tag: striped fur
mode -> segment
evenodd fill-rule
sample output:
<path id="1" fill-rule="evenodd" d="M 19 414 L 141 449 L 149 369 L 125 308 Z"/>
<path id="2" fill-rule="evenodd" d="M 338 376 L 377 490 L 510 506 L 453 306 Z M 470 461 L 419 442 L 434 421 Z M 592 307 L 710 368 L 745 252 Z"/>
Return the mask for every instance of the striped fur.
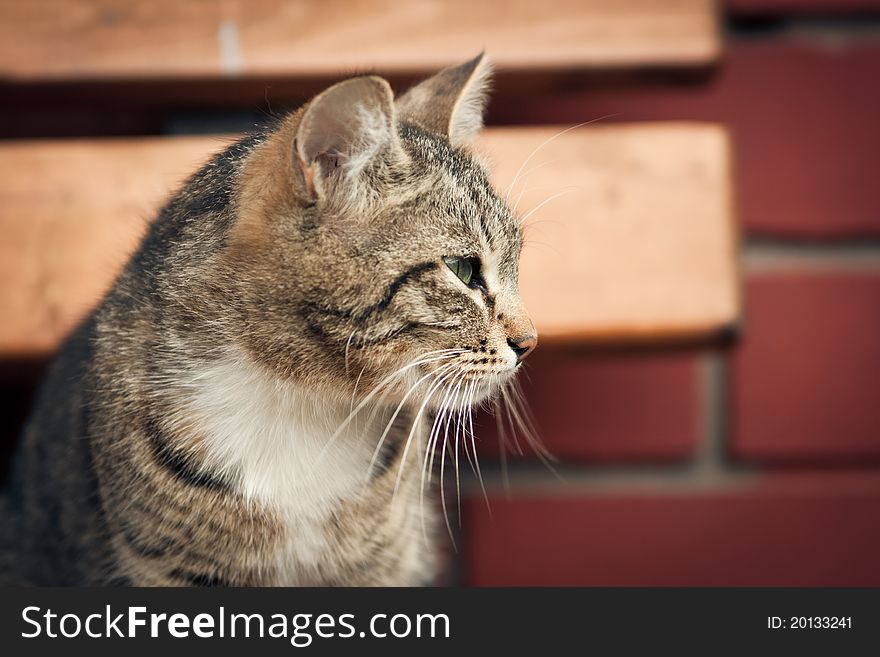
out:
<path id="1" fill-rule="evenodd" d="M 432 583 L 437 572 L 433 503 L 421 503 L 421 479 L 431 414 L 440 402 L 438 376 L 465 384 L 475 403 L 515 371 L 518 359 L 507 343 L 534 332 L 517 294 L 517 268 L 521 239 L 518 225 L 465 145 L 482 110 L 487 70 L 483 57 L 427 80 L 396 104 L 386 82 L 373 76 L 337 84 L 274 126 L 232 144 L 194 175 L 158 215 L 140 246 L 101 304 L 67 341 L 48 374 L 22 442 L 0 508 L 0 582 L 19 584 L 225 586 L 276 585 L 411 585 Z M 478 256 L 484 265 L 479 285 L 465 286 L 442 261 L 449 255 Z"/>

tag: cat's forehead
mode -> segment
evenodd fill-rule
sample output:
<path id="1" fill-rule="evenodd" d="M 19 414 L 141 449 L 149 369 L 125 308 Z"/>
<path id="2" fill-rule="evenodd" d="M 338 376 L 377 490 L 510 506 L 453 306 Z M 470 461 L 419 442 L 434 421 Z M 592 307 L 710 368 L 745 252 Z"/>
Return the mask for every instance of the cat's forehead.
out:
<path id="1" fill-rule="evenodd" d="M 452 147 L 446 139 L 427 133 L 415 127 L 404 125 L 401 129 L 402 142 L 409 154 L 413 180 L 421 180 L 423 185 L 420 200 L 425 206 L 451 220 L 472 237 L 500 254 L 516 255 L 519 251 L 521 239 L 520 227 L 505 200 L 498 195 L 492 185 L 485 167 L 466 149 Z M 428 217 L 435 220 L 441 217 Z"/>
<path id="2" fill-rule="evenodd" d="M 425 131 L 412 124 L 403 123 L 398 127 L 402 145 L 409 155 L 411 164 L 416 168 L 421 168 L 427 172 L 441 170 L 447 172 L 461 183 L 474 185 L 481 182 L 480 178 L 485 179 L 485 171 L 466 149 L 453 147 L 446 138 Z"/>

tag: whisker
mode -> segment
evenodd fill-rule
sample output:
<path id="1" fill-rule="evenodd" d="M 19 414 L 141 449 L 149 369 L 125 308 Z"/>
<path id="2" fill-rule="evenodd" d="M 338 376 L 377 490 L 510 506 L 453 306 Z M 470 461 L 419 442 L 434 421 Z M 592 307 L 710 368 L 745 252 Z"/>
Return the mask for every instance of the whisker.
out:
<path id="1" fill-rule="evenodd" d="M 415 367 L 429 363 L 454 358 L 465 350 L 451 349 L 449 350 L 439 350 L 435 352 L 429 352 L 418 359 L 402 367 L 381 381 L 373 389 L 352 411 L 329 438 L 317 456 L 316 463 L 320 463 L 327 451 L 335 442 L 354 417 L 387 385 L 395 380 L 398 376 Z"/>
<path id="2" fill-rule="evenodd" d="M 523 189 L 519 192 L 512 208 L 512 212 L 515 214 L 518 206 L 524 195 L 528 189 L 526 185 L 532 173 L 553 162 L 552 160 L 548 161 L 545 161 L 533 167 L 525 172 L 523 179 Z"/>
<path id="3" fill-rule="evenodd" d="M 460 371 L 457 376 L 447 383 L 444 389 L 446 391 L 440 405 L 440 409 L 431 430 L 429 436 L 427 448 L 425 452 L 423 466 L 423 476 L 421 486 L 422 493 L 424 492 L 425 480 L 425 475 L 427 475 L 427 483 L 430 484 L 436 450 L 435 448 L 444 415 L 448 418 L 448 409 L 447 405 L 454 386 L 464 376 L 464 372 Z"/>
<path id="4" fill-rule="evenodd" d="M 350 405 L 350 411 L 352 411 L 354 406 L 358 386 L 360 381 L 367 366 L 366 363 L 362 368 L 357 378 L 353 389 L 352 394 Z"/>
<path id="5" fill-rule="evenodd" d="M 432 435 L 434 441 L 429 441 L 429 451 L 424 453 L 427 460 L 430 456 L 430 463 L 428 463 L 427 468 L 428 483 L 430 484 L 433 477 L 434 467 L 434 457 L 437 453 L 436 446 L 442 422 L 436 426 L 437 431 L 436 434 Z M 452 379 L 449 383 L 449 387 L 447 393 L 447 397 L 451 394 L 452 388 L 458 380 L 465 376 L 465 371 L 460 371 L 458 376 Z M 446 404 L 446 398 L 444 398 L 443 403 Z M 446 420 L 448 423 L 448 415 Z"/>
<path id="6" fill-rule="evenodd" d="M 466 391 L 462 398 L 459 411 L 458 412 L 458 427 L 461 433 L 463 449 L 472 472 L 476 477 L 476 467 L 469 448 L 466 434 L 463 428 L 465 420 L 465 410 L 464 405 L 465 403 Z"/>
<path id="7" fill-rule="evenodd" d="M 475 379 L 472 383 L 468 392 L 467 402 L 467 417 L 470 434 L 471 447 L 473 452 L 474 462 L 478 479 L 485 502 L 491 519 L 491 509 L 487 493 L 482 475 L 475 443 L 475 435 L 473 421 L 472 405 L 476 390 L 477 382 Z"/>
<path id="8" fill-rule="evenodd" d="M 524 453 L 517 437 L 517 430 L 510 407 L 511 402 L 508 397 L 506 387 L 501 389 L 502 398 L 504 403 L 502 407 L 504 411 L 508 425 L 510 429 L 510 435 L 513 440 L 513 445 L 516 449 L 516 453 L 520 456 L 524 456 Z"/>
<path id="9" fill-rule="evenodd" d="M 448 409 L 448 403 L 453 386 L 458 379 L 465 374 L 460 373 L 444 386 L 446 391 L 442 400 L 428 439 L 423 461 L 421 474 L 420 493 L 419 501 L 422 529 L 425 540 L 427 543 L 427 532 L 425 526 L 424 503 L 425 477 L 429 454 L 431 457 L 431 467 L 433 467 L 433 456 L 437 439 L 439 435 L 439 428 Z"/>
<path id="10" fill-rule="evenodd" d="M 499 397 L 494 401 L 495 409 L 495 413 L 496 427 L 498 430 L 499 453 L 503 488 L 504 487 L 506 496 L 510 498 L 510 485 L 507 461 L 507 450 L 506 446 L 508 441 L 504 419 L 502 412 L 503 397 Z"/>
<path id="11" fill-rule="evenodd" d="M 515 214 L 519 204 L 526 192 L 534 192 L 534 191 L 551 189 L 560 191 L 564 190 L 573 191 L 584 191 L 585 187 L 582 185 L 568 185 L 561 187 L 557 185 L 544 184 L 546 185 L 537 185 L 532 187 L 524 188 L 520 193 L 514 205 L 511 210 L 513 214 Z M 543 223 L 541 222 L 533 222 L 532 227 L 536 223 Z M 550 220 L 542 220 L 546 222 Z M 556 223 L 561 223 L 557 221 Z"/>
<path id="12" fill-rule="evenodd" d="M 535 246 L 539 246 L 544 247 L 552 251 L 556 255 L 560 257 L 564 257 L 561 251 L 553 245 L 545 242 L 542 242 L 530 239 L 523 239 L 523 249 L 528 248 Z"/>
<path id="13" fill-rule="evenodd" d="M 518 406 L 516 402 L 511 403 L 509 399 L 508 405 L 523 435 L 536 455 L 545 467 L 560 481 L 564 481 L 564 478 L 560 475 L 551 462 L 556 460 L 554 456 L 548 452 L 539 439 L 532 431 L 529 427 L 527 421 L 523 419 Z"/>
<path id="14" fill-rule="evenodd" d="M 459 529 L 462 527 L 461 500 L 460 468 L 459 459 L 459 446 L 460 424 L 456 423 L 454 434 L 454 454 L 456 481 L 457 513 Z M 449 425 L 447 422 L 444 444 L 448 441 Z M 456 401 L 458 401 L 457 395 L 460 387 L 456 387 Z"/>
<path id="15" fill-rule="evenodd" d="M 449 521 L 448 511 L 446 501 L 446 494 L 444 486 L 445 476 L 445 470 L 446 458 L 445 459 L 446 444 L 445 437 L 441 452 L 440 469 L 439 482 L 440 480 L 440 497 L 443 516 L 449 537 L 454 551 L 458 552 L 457 547 L 451 525 Z"/>
<path id="16" fill-rule="evenodd" d="M 354 329 L 350 334 L 345 346 L 344 353 L 344 364 L 346 376 L 350 375 L 349 374 L 349 351 L 352 340 L 357 330 L 358 329 Z"/>
<path id="17" fill-rule="evenodd" d="M 453 370 L 435 378 L 430 387 L 416 414 L 409 434 L 406 440 L 392 495 L 392 499 L 395 497 L 398 491 L 406 463 L 406 459 L 420 418 L 427 405 L 437 389 L 443 382 L 456 372 Z M 455 366 L 455 363 L 451 363 L 450 366 Z"/>
<path id="18" fill-rule="evenodd" d="M 446 363 L 438 367 L 433 371 L 422 377 L 412 385 L 398 404 L 387 424 L 373 452 L 365 477 L 364 487 L 369 483 L 369 479 L 374 467 L 379 454 L 386 438 L 393 424 L 410 395 L 415 391 L 422 382 L 429 378 L 434 377 L 433 386 L 441 374 L 455 367 L 458 363 Z M 421 411 L 414 417 L 413 428 L 418 422 Z M 407 453 L 404 453 L 402 459 L 405 459 Z"/>
<path id="19" fill-rule="evenodd" d="M 512 380 L 510 390 L 514 403 L 514 409 L 518 409 L 518 415 L 520 412 L 528 429 L 528 435 L 532 438 L 531 443 L 543 453 L 548 458 L 558 463 L 558 459 L 548 451 L 539 437 L 540 432 L 537 430 L 535 420 L 525 400 L 518 380 Z"/>
<path id="20" fill-rule="evenodd" d="M 458 420 L 455 425 L 455 490 L 458 501 L 458 528 L 461 529 L 461 481 L 458 446 L 460 442 L 464 444 L 464 451 L 468 456 L 468 460 L 471 464 L 471 469 L 473 469 L 473 461 L 468 453 L 467 440 L 464 431 L 464 414 L 465 404 L 473 398 L 469 393 L 476 388 L 476 381 L 470 381 L 461 392 L 461 397 L 458 401 Z"/>
<path id="21" fill-rule="evenodd" d="M 595 123 L 602 120 L 616 116 L 616 114 L 609 114 L 592 120 L 580 123 L 562 130 L 548 138 L 536 147 L 525 159 L 517 171 L 512 181 L 505 192 L 505 200 L 509 200 L 510 194 L 519 177 L 523 170 L 535 155 L 543 148 L 561 136 L 576 129 Z"/>
<path id="22" fill-rule="evenodd" d="M 539 210 L 545 205 L 560 197 L 577 190 L 570 187 L 552 195 L 530 210 L 519 220 L 520 224 L 525 224 L 529 217 Z"/>

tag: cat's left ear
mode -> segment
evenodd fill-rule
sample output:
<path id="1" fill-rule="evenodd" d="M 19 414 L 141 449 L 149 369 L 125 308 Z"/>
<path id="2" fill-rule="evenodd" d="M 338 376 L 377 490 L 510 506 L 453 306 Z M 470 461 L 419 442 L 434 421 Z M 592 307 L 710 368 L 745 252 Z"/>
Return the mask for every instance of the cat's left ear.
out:
<path id="1" fill-rule="evenodd" d="M 471 141 L 483 127 L 483 117 L 487 103 L 491 74 L 491 66 L 485 53 L 480 53 L 477 57 L 461 65 L 445 69 L 428 79 L 413 87 L 395 101 L 400 119 L 412 122 L 426 130 L 447 137 L 454 146 L 461 146 Z"/>
<path id="2" fill-rule="evenodd" d="M 377 159 L 392 160 L 400 151 L 398 139 L 392 90 L 385 79 L 374 76 L 365 76 L 350 79 L 334 85 L 314 98 L 307 107 L 298 125 L 294 149 L 296 161 L 307 193 L 312 199 L 338 197 L 351 198 L 357 196 L 365 181 L 365 172 Z"/>

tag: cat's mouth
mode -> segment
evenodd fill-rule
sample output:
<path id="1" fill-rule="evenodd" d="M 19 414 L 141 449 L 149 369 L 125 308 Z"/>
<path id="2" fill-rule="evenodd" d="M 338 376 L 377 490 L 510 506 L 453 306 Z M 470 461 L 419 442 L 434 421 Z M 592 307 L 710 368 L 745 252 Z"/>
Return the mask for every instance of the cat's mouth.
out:
<path id="1" fill-rule="evenodd" d="M 486 349 L 487 353 L 474 353 L 470 350 L 451 348 L 433 352 L 399 368 L 394 372 L 386 374 L 383 382 L 378 385 L 383 391 L 383 403 L 401 403 L 436 410 L 445 405 L 452 404 L 461 408 L 473 407 L 497 395 L 514 377 L 519 367 L 511 363 L 500 354 L 496 358 L 493 350 Z"/>

